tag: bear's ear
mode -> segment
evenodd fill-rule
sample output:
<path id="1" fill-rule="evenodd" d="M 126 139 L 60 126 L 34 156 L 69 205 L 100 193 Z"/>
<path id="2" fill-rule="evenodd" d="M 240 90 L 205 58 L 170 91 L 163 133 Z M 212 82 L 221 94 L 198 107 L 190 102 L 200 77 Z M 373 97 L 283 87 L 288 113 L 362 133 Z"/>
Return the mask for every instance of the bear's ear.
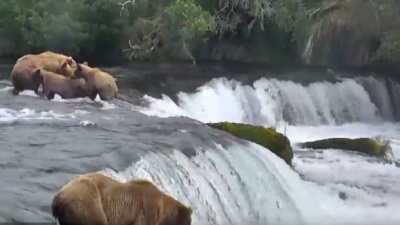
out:
<path id="1" fill-rule="evenodd" d="M 85 61 L 81 64 L 88 66 L 88 65 L 87 61 Z"/>
<path id="2" fill-rule="evenodd" d="M 66 61 L 71 65 L 73 62 L 73 61 L 72 57 L 68 56 L 70 57 L 67 57 Z"/>
<path id="3" fill-rule="evenodd" d="M 81 65 L 83 64 L 78 63 L 77 66 L 77 71 L 81 71 L 82 70 L 82 66 Z"/>
<path id="4" fill-rule="evenodd" d="M 67 69 L 68 64 L 68 60 L 67 60 L 64 62 L 63 63 L 61 66 L 61 68 L 65 69 L 66 67 Z"/>
<path id="5" fill-rule="evenodd" d="M 43 81 L 43 77 L 41 73 L 41 69 L 39 68 L 38 68 L 34 70 L 33 73 L 32 78 L 34 82 L 38 82 L 39 83 Z"/>
<path id="6" fill-rule="evenodd" d="M 33 73 L 35 75 L 40 75 L 41 74 L 41 70 L 42 69 L 38 68 L 34 70 Z"/>

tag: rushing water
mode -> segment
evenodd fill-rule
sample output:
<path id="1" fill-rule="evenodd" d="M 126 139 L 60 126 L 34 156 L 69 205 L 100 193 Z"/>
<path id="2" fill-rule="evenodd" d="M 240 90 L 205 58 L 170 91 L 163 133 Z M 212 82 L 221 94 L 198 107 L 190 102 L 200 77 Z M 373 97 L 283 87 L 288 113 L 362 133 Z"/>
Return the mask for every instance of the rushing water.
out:
<path id="1" fill-rule="evenodd" d="M 58 189 L 77 174 L 98 171 L 122 180 L 138 177 L 151 179 L 165 191 L 194 209 L 193 225 L 288 224 L 383 224 L 400 224 L 400 215 L 396 213 L 400 208 L 400 170 L 393 161 L 399 158 L 399 142 L 398 119 L 400 85 L 386 82 L 372 78 L 348 79 L 336 84 L 324 82 L 315 83 L 305 86 L 293 82 L 262 78 L 249 87 L 236 81 L 223 78 L 212 80 L 193 93 L 179 93 L 177 104 L 168 95 L 159 100 L 148 96 L 143 97 L 151 103 L 147 106 L 135 105 L 117 99 L 107 102 L 97 100 L 93 102 L 87 99 L 63 100 L 59 98 L 49 101 L 35 96 L 32 92 L 26 91 L 18 96 L 11 96 L 11 84 L 7 81 L 0 82 L 0 138 L 2 145 L 0 168 L 0 176 L 3 183 L 0 187 L 0 222 L 53 222 L 50 212 L 52 198 Z M 242 122 L 276 127 L 289 136 L 296 151 L 292 169 L 269 151 L 259 146 L 205 126 L 202 122 L 215 122 L 220 121 Z M 392 138 L 395 158 L 385 161 L 337 150 L 312 151 L 295 147 L 297 142 L 335 136 L 355 137 L 382 135 Z"/>

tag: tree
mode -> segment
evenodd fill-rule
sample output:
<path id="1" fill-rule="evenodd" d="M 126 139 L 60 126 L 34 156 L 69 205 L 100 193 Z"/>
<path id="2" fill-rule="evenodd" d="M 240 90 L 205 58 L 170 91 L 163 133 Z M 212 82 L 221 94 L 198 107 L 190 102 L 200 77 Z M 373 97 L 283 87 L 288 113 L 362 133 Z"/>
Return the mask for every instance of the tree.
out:
<path id="1" fill-rule="evenodd" d="M 400 22 L 399 15 L 400 11 L 398 2 L 391 0 L 385 0 L 381 1 L 375 0 L 330 0 L 328 1 L 322 1 L 310 10 L 310 15 L 314 20 L 310 34 L 303 54 L 305 62 L 316 64 L 332 64 L 362 66 L 366 65 L 377 59 L 395 59 L 398 37 L 395 32 L 400 26 Z"/>
<path id="2" fill-rule="evenodd" d="M 135 19 L 133 28 L 132 37 L 130 43 L 131 57 L 139 58 L 153 54 L 160 56 L 173 56 L 176 58 L 188 58 L 195 64 L 195 60 L 190 50 L 192 42 L 199 40 L 206 41 L 205 37 L 210 33 L 214 32 L 215 28 L 215 23 L 214 19 L 210 13 L 203 10 L 201 6 L 197 4 L 194 0 L 180 0 L 159 2 L 143 0 L 140 2 L 129 1 L 134 4 L 133 8 L 148 9 L 141 11 L 141 17 Z M 119 4 L 125 7 L 128 2 Z M 149 12 L 151 8 L 152 13 Z"/>

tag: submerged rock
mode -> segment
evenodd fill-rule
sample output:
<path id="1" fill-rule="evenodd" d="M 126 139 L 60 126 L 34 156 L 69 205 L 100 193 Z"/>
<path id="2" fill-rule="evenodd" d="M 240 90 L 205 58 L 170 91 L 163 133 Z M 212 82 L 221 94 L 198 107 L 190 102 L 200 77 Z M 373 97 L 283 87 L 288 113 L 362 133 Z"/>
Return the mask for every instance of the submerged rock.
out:
<path id="1" fill-rule="evenodd" d="M 338 195 L 340 199 L 345 201 L 345 200 L 349 199 L 348 198 L 346 193 L 341 191 L 341 192 L 338 193 Z"/>
<path id="2" fill-rule="evenodd" d="M 219 123 L 207 123 L 207 125 L 213 128 L 221 130 L 229 133 L 239 138 L 256 143 L 268 149 L 279 157 L 283 159 L 286 163 L 290 165 L 293 157 L 293 152 L 290 144 L 290 140 L 284 135 L 276 131 L 272 128 L 268 128 L 260 126 L 256 126 L 247 124 L 234 123 L 224 122 Z"/>
<path id="3" fill-rule="evenodd" d="M 392 150 L 390 145 L 390 141 L 377 137 L 375 138 L 358 138 L 354 139 L 346 138 L 333 138 L 325 139 L 309 142 L 300 143 L 299 145 L 304 148 L 321 149 L 338 149 L 351 151 L 363 153 L 373 156 L 382 157 L 386 157 L 390 154 L 392 154 Z"/>

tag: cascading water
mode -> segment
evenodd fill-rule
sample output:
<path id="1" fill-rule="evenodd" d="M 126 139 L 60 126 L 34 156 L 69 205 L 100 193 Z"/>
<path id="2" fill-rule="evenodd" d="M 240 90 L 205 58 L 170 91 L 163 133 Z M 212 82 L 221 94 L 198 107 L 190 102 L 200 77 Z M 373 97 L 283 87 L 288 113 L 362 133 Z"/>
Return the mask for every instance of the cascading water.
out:
<path id="1" fill-rule="evenodd" d="M 399 210 L 400 193 L 396 191 L 400 177 L 400 169 L 396 165 L 370 157 L 361 157 L 355 154 L 343 154 L 339 151 L 311 151 L 294 147 L 293 171 L 279 159 L 266 154 L 267 150 L 255 144 L 245 147 L 237 145 L 228 149 L 211 149 L 206 152 L 207 157 L 201 154 L 185 167 L 175 168 L 172 174 L 161 174 L 149 168 L 145 174 L 135 173 L 129 175 L 129 170 L 140 171 L 137 166 L 117 175 L 121 177 L 149 177 L 156 181 L 168 192 L 193 205 L 198 205 L 199 215 L 198 224 L 210 224 L 206 221 L 215 221 L 215 224 L 232 224 L 250 221 L 260 224 L 293 224 L 293 219 L 310 225 L 319 224 L 377 224 L 383 221 L 387 224 L 399 224 L 400 216 L 394 212 Z M 164 117 L 177 116 L 187 116 L 203 122 L 217 122 L 226 121 L 268 126 L 275 126 L 289 137 L 292 143 L 331 137 L 370 137 L 380 135 L 390 136 L 399 139 L 398 125 L 391 122 L 400 118 L 396 116 L 400 103 L 400 85 L 394 82 L 387 82 L 371 77 L 358 77 L 354 79 L 343 79 L 337 83 L 317 82 L 306 85 L 289 81 L 262 78 L 251 85 L 244 85 L 237 81 L 224 78 L 214 79 L 200 87 L 193 93 L 178 93 L 177 104 L 164 94 L 163 99 L 156 99 L 146 96 L 150 103 L 148 108 L 136 108 L 146 114 Z M 187 171 L 192 168 L 187 174 L 194 174 L 194 180 L 204 181 L 207 186 L 200 186 L 195 182 L 184 181 L 190 185 L 184 188 L 177 184 L 165 183 L 164 179 L 182 171 Z M 400 146 L 392 143 L 397 159 L 400 154 Z M 197 195 L 206 195 L 201 202 L 196 202 Z M 182 178 L 172 178 L 169 182 L 181 182 Z M 301 180 L 295 171 L 303 175 L 308 181 Z M 218 201 L 210 203 L 204 199 L 218 199 Z M 218 161 L 222 155 L 227 158 Z M 237 199 L 244 196 L 245 201 Z M 237 206 L 244 205 L 246 210 Z M 201 158 L 201 164 L 195 161 Z M 283 203 L 287 208 L 280 208 Z M 359 168 L 375 168 L 369 170 Z M 212 165 L 211 169 L 206 165 Z"/>
<path id="2" fill-rule="evenodd" d="M 278 157 L 256 144 L 241 145 L 232 141 L 233 146 L 225 150 L 221 145 L 216 145 L 214 149 L 198 149 L 198 154 L 190 159 L 179 151 L 175 150 L 173 154 L 149 153 L 131 167 L 121 172 L 116 172 L 107 169 L 100 172 L 122 181 L 135 177 L 147 178 L 159 185 L 161 189 L 187 204 L 192 206 L 194 211 L 193 225 L 231 225 L 252 224 L 256 225 L 269 224 L 280 224 L 284 225 L 299 224 L 329 224 L 332 218 L 332 214 L 326 206 L 341 204 L 338 198 L 332 198 L 318 190 L 316 186 L 311 183 L 304 183 L 297 174 L 293 171 Z M 311 196 L 309 190 L 315 189 Z M 318 193 L 322 194 L 315 198 Z"/>
<path id="3" fill-rule="evenodd" d="M 306 86 L 290 81 L 281 81 L 274 79 L 259 79 L 252 86 L 244 85 L 237 81 L 224 78 L 214 79 L 202 86 L 194 93 L 178 93 L 178 104 L 176 105 L 166 96 L 161 100 L 149 98 L 152 109 L 167 111 L 176 108 L 174 114 L 188 116 L 204 122 L 213 122 L 226 121 L 273 126 L 282 122 L 294 125 L 337 125 L 354 122 L 363 122 L 372 123 L 382 121 L 393 121 L 395 110 L 390 104 L 395 97 L 388 92 L 385 83 L 372 77 L 359 77 L 355 79 L 345 79 L 336 83 L 316 82 Z"/>
<path id="4" fill-rule="evenodd" d="M 358 77 L 357 76 L 356 81 L 362 85 L 369 94 L 371 100 L 379 109 L 381 117 L 385 118 L 386 120 L 393 121 L 395 120 L 394 113 L 391 105 L 391 101 L 387 86 L 386 87 L 385 81 L 379 80 L 373 77 Z"/>
<path id="5" fill-rule="evenodd" d="M 391 103 L 394 109 L 393 108 L 395 119 L 400 120 L 400 84 L 396 82 L 390 81 L 388 85 L 389 86 L 388 90 L 389 89 L 390 96 L 392 96 L 391 101 Z"/>

